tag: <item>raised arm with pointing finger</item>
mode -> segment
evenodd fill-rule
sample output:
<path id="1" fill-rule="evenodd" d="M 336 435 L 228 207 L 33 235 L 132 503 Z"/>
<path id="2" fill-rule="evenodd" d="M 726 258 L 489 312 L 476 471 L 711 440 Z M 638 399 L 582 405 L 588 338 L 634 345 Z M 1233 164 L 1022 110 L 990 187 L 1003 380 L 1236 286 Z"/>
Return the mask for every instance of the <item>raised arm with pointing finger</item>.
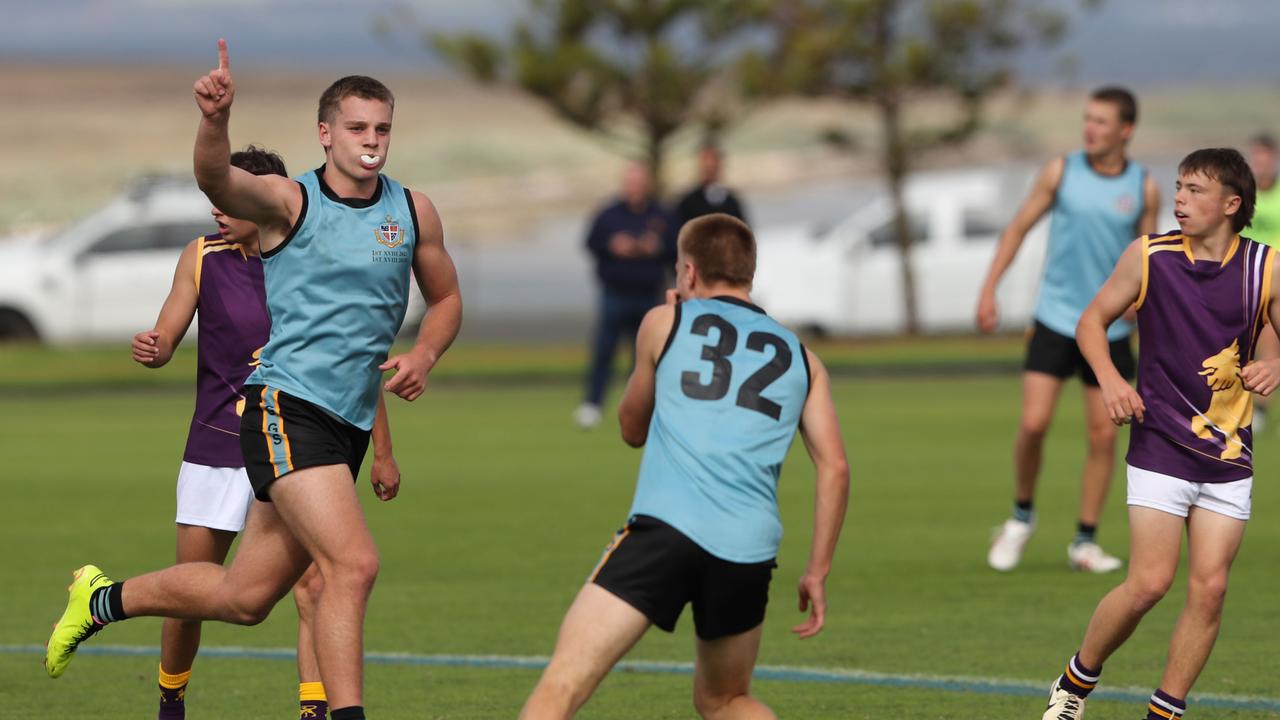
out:
<path id="1" fill-rule="evenodd" d="M 226 41 L 219 39 L 218 44 L 219 66 L 196 81 L 193 88 L 196 103 L 202 114 L 197 132 L 194 153 L 194 173 L 198 185 L 213 204 L 231 216 L 255 222 L 260 228 L 260 241 L 263 252 L 268 252 L 280 243 L 296 220 L 301 210 L 302 199 L 299 185 L 288 178 L 273 176 L 257 176 L 230 165 L 229 117 L 235 90 L 230 68 Z"/>

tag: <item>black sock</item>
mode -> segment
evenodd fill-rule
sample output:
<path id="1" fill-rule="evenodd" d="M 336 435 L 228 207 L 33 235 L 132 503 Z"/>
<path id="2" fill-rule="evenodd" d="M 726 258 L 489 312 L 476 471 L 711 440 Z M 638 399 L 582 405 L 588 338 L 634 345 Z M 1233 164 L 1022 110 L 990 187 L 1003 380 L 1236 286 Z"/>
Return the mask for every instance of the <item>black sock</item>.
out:
<path id="1" fill-rule="evenodd" d="M 124 581 L 122 581 L 94 591 L 90 599 L 90 611 L 94 619 L 101 624 L 120 621 L 128 618 L 123 609 L 122 593 Z"/>
<path id="2" fill-rule="evenodd" d="M 1033 504 L 1031 500 L 1022 501 L 1016 499 L 1013 514 L 1013 518 L 1024 523 L 1030 523 L 1033 518 Z"/>
<path id="3" fill-rule="evenodd" d="M 1072 544 L 1079 544 L 1087 542 L 1094 542 L 1096 538 L 1097 524 L 1087 524 L 1082 521 L 1078 522 L 1076 535 L 1073 539 Z"/>
<path id="4" fill-rule="evenodd" d="M 343 708 L 335 709 L 331 710 L 329 716 L 331 720 L 365 720 L 364 708 L 361 706 L 351 706 Z"/>

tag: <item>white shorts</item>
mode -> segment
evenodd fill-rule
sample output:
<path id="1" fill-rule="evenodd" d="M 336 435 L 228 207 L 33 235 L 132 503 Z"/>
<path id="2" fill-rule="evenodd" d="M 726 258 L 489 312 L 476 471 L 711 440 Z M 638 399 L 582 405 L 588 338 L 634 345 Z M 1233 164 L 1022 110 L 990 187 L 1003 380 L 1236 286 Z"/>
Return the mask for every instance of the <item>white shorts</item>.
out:
<path id="1" fill-rule="evenodd" d="M 1225 516 L 1244 521 L 1250 518 L 1253 477 L 1222 483 L 1197 483 L 1131 466 L 1127 467 L 1128 488 L 1127 505 L 1148 507 L 1182 517 L 1187 517 L 1191 506 L 1199 507 Z"/>
<path id="2" fill-rule="evenodd" d="M 254 497 L 251 485 L 244 467 L 213 467 L 190 463 L 183 461 L 178 477 L 176 497 L 177 501 L 176 523 L 235 532 L 243 530 L 248 509 Z"/>

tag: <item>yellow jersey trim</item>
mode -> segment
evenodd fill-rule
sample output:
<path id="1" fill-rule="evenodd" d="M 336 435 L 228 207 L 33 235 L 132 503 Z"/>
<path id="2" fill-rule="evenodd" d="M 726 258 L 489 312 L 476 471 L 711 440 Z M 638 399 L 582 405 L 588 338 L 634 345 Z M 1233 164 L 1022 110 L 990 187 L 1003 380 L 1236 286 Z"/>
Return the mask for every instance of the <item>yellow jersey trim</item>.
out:
<path id="1" fill-rule="evenodd" d="M 1135 309 L 1140 310 L 1147 294 L 1149 282 L 1149 257 L 1153 249 L 1151 245 L 1151 238 L 1148 234 L 1139 238 L 1142 243 L 1142 261 L 1140 290 L 1139 295 L 1135 304 Z"/>
<path id="2" fill-rule="evenodd" d="M 197 246 L 197 255 L 194 277 L 195 287 L 199 295 L 205 243 L 205 237 L 196 238 Z"/>

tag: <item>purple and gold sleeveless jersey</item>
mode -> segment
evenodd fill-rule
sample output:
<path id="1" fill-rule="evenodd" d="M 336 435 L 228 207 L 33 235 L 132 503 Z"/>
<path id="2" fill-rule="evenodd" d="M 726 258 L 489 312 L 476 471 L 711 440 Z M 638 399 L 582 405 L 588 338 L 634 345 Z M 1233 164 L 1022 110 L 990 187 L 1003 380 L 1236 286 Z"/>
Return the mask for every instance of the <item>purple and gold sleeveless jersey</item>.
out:
<path id="1" fill-rule="evenodd" d="M 239 441 L 240 416 L 244 405 L 242 389 L 245 380 L 257 364 L 258 353 L 269 337 L 270 321 L 266 306 L 263 266 L 259 256 L 245 254 L 239 245 L 222 240 L 220 235 L 214 234 L 198 239 L 195 279 L 198 293 L 197 308 L 199 323 L 196 403 L 184 456 L 186 462 L 216 467 L 244 467 Z"/>
<path id="2" fill-rule="evenodd" d="M 1256 342 L 1267 322 L 1274 250 L 1247 238 L 1236 237 L 1222 262 L 1194 259 L 1188 241 L 1177 232 L 1143 237 L 1143 278 L 1137 308 L 1140 345 L 1137 389 L 1146 407 L 1145 422 L 1132 424 L 1127 462 L 1135 467 L 1200 483 L 1227 482 L 1252 477 L 1252 394 L 1243 388 L 1238 372 L 1252 359 Z"/>

